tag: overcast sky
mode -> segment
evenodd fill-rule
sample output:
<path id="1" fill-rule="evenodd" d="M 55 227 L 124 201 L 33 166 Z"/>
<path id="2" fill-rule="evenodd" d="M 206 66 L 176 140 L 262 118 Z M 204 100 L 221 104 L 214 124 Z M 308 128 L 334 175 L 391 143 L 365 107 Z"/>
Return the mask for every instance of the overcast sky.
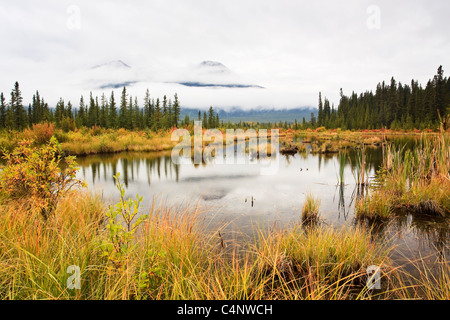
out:
<path id="1" fill-rule="evenodd" d="M 450 72 L 450 25 L 448 16 L 450 12 L 450 0 L 380 1 L 332 0 L 304 1 L 187 0 L 115 1 L 49 1 L 24 0 L 12 1 L 0 0 L 0 35 L 2 43 L 0 51 L 0 88 L 8 97 L 15 81 L 19 81 L 26 104 L 37 89 L 50 104 L 56 103 L 60 96 L 78 105 L 80 95 L 105 92 L 109 96 L 112 89 L 100 90 L 91 80 L 96 77 L 111 83 L 121 80 L 139 82 L 128 89 L 131 94 L 142 97 L 148 87 L 153 96 L 172 95 L 177 92 L 184 107 L 230 106 L 287 108 L 317 105 L 319 91 L 337 104 L 340 87 L 347 94 L 375 89 L 377 82 L 390 80 L 391 76 L 404 83 L 409 83 L 413 77 L 423 84 L 435 74 L 439 65 Z M 265 89 L 189 88 L 171 82 L 196 79 L 195 67 L 205 60 L 219 61 L 229 69 L 235 83 L 260 85 Z M 129 70 L 111 70 L 100 75 L 91 68 L 114 60 L 121 60 L 133 68 Z"/>

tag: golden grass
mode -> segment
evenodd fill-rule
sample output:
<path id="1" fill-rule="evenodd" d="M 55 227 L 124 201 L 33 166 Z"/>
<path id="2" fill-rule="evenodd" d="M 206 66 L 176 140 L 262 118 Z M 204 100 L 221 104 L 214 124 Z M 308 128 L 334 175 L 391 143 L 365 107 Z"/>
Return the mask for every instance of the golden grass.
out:
<path id="1" fill-rule="evenodd" d="M 346 227 L 338 230 L 328 227 L 305 228 L 300 225 L 281 230 L 273 230 L 267 233 L 257 229 L 258 239 L 253 243 L 244 244 L 241 251 L 227 251 L 217 235 L 221 227 L 208 226 L 206 218 L 196 206 L 166 206 L 153 204 L 136 237 L 134 249 L 127 258 L 124 269 L 114 269 L 102 254 L 100 243 L 107 235 L 104 228 L 106 206 L 100 198 L 87 193 L 74 192 L 61 201 L 53 218 L 45 221 L 37 214 L 30 214 L 26 202 L 3 200 L 0 209 L 0 299 L 97 299 L 104 300 L 153 299 L 224 300 L 247 299 L 255 300 L 268 299 L 371 299 L 377 297 L 386 299 L 402 297 L 404 286 L 394 287 L 396 276 L 392 270 L 389 255 L 390 248 L 382 241 L 374 240 L 370 230 L 360 227 Z M 434 280 L 431 275 L 417 280 L 417 286 L 422 286 L 421 290 L 414 293 L 415 297 L 440 298 L 439 292 L 448 287 L 448 269 Z M 381 291 L 372 292 L 365 287 L 367 277 L 366 268 L 371 265 L 381 266 L 383 287 Z M 72 265 L 80 266 L 81 272 L 81 290 L 71 290 L 67 288 L 68 273 L 67 268 Z"/>
<path id="2" fill-rule="evenodd" d="M 447 133 L 443 132 L 431 139 L 421 139 L 418 146 L 412 150 L 394 150 L 389 144 L 383 149 L 383 165 L 376 178 L 373 192 L 364 199 L 357 201 L 356 206 L 356 214 L 360 216 L 388 218 L 397 208 L 404 208 L 413 213 L 430 215 L 445 216 L 450 213 L 450 138 Z"/>
<path id="3" fill-rule="evenodd" d="M 302 209 L 302 222 L 305 224 L 315 224 L 317 223 L 319 219 L 319 215 L 320 199 L 316 198 L 311 194 L 308 194 L 306 197 L 305 202 Z"/>
<path id="4" fill-rule="evenodd" d="M 277 231 L 266 236 L 262 236 L 257 248 L 259 256 L 259 269 L 264 270 L 268 276 L 266 286 L 270 288 L 267 298 L 310 299 L 357 299 L 370 298 L 371 294 L 365 285 L 367 277 L 366 270 L 368 266 L 375 265 L 380 266 L 385 272 L 384 278 L 390 273 L 388 254 L 388 249 L 372 241 L 370 232 L 363 228 L 344 228 L 336 230 L 330 227 L 322 228 L 302 228 L 297 226 L 283 232 Z"/>
<path id="5" fill-rule="evenodd" d="M 68 153 L 74 155 L 84 155 L 102 153 L 112 153 L 126 151 L 159 151 L 170 150 L 177 143 L 171 141 L 171 137 L 170 134 L 160 135 L 148 135 L 144 132 L 137 132 L 121 130 L 117 131 L 106 132 L 99 135 L 85 134 L 81 131 L 77 132 L 71 132 L 67 133 L 62 144 L 63 150 Z"/>

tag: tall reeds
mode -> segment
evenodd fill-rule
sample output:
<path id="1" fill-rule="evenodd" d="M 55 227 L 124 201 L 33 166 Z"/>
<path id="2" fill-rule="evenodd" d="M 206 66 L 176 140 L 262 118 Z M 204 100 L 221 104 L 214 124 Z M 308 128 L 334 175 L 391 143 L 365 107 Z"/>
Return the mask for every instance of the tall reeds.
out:
<path id="1" fill-rule="evenodd" d="M 376 177 L 372 194 L 365 199 L 366 204 L 360 203 L 356 210 L 358 215 L 376 214 L 383 216 L 397 208 L 403 208 L 415 213 L 444 216 L 450 214 L 450 139 L 447 133 L 441 131 L 441 134 L 430 138 L 422 136 L 414 149 L 399 148 L 395 149 L 390 145 L 386 145 L 383 150 L 383 164 Z M 385 199 L 385 203 L 379 208 L 383 209 L 370 212 L 366 210 L 370 203 L 379 202 L 375 199 Z"/>

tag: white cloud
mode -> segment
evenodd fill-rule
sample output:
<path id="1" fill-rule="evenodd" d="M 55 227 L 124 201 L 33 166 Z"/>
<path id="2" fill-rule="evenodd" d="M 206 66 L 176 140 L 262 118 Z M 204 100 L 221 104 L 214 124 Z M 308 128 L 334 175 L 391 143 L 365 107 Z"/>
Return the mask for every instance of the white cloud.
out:
<path id="1" fill-rule="evenodd" d="M 147 86 L 154 96 L 178 92 L 182 105 L 202 108 L 210 106 L 280 107 L 316 106 L 319 90 L 337 104 L 340 87 L 347 93 L 375 89 L 376 84 L 393 76 L 399 81 L 407 84 L 413 77 L 423 83 L 432 77 L 439 65 L 450 66 L 449 26 L 446 16 L 450 8 L 450 4 L 447 0 L 425 1 L 358 1 L 354 0 L 338 1 L 324 0 L 312 2 L 300 1 L 246 1 L 242 0 L 190 1 L 175 0 L 131 1 L 39 1 L 23 0 L 15 2 L 0 0 L 0 36 L 2 40 L 0 55 L 0 90 L 8 94 L 14 82 L 19 80 L 26 102 L 37 88 L 50 103 L 56 103 L 60 96 L 77 104 L 81 94 L 88 95 L 91 90 L 98 95 L 103 91 L 109 96 L 110 90 L 95 90 L 99 83 L 139 81 L 134 87 L 130 87 L 130 93 L 142 97 Z M 190 88 L 164 82 L 166 81 L 226 81 L 260 85 L 267 89 Z M 203 60 L 219 61 L 229 68 L 231 75 L 216 78 L 199 75 L 195 67 Z M 94 74 L 90 67 L 119 59 L 132 66 L 131 70 L 114 71 Z M 380 30 L 367 29 L 367 9 L 371 4 L 380 7 Z M 68 21 L 75 18 L 72 11 L 68 12 L 70 6 L 79 7 L 79 28 L 68 28 Z"/>

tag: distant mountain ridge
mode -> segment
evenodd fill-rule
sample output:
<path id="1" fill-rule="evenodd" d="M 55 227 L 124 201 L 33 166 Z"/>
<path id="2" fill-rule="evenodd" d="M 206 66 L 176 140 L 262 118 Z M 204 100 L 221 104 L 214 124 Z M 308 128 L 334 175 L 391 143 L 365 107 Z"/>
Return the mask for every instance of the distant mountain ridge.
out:
<path id="1" fill-rule="evenodd" d="M 121 60 L 114 60 L 109 62 L 93 66 L 91 69 L 103 68 L 104 67 L 121 68 L 131 68 L 130 66 Z"/>
<path id="2" fill-rule="evenodd" d="M 233 107 L 232 109 L 226 110 L 219 108 L 214 108 L 215 111 L 218 112 L 220 119 L 226 122 L 236 123 L 240 121 L 245 122 L 259 122 L 263 123 L 272 122 L 280 122 L 294 123 L 296 119 L 300 124 L 304 116 L 306 121 L 309 121 L 313 112 L 317 118 L 317 109 L 309 107 L 302 108 L 282 109 L 255 109 L 245 110 L 239 107 Z M 198 119 L 198 111 L 201 109 L 185 108 L 181 108 L 181 119 L 183 119 L 187 114 L 191 120 Z M 202 114 L 206 110 L 201 110 Z"/>

